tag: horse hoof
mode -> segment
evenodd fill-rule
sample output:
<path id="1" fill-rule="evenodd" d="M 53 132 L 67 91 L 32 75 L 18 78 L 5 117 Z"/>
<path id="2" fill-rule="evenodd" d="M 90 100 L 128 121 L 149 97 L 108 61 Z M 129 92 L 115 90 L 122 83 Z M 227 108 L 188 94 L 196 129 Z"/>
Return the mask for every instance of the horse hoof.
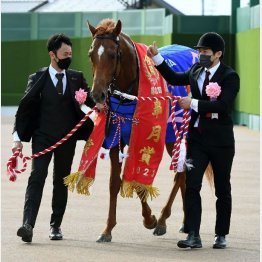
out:
<path id="1" fill-rule="evenodd" d="M 183 223 L 179 230 L 179 233 L 185 233 L 184 229 L 184 225 Z"/>
<path id="2" fill-rule="evenodd" d="M 161 225 L 157 225 L 153 233 L 153 235 L 160 236 L 166 234 L 166 228 L 168 227 Z"/>
<path id="3" fill-rule="evenodd" d="M 144 227 L 148 229 L 154 229 L 157 225 L 157 220 L 155 216 L 155 215 L 150 216 L 152 217 L 153 221 L 150 225 L 146 224 L 144 219 L 143 223 Z"/>
<path id="4" fill-rule="evenodd" d="M 107 235 L 103 234 L 101 235 L 100 235 L 96 241 L 96 242 L 100 243 L 105 242 L 111 242 L 112 238 L 112 236 L 111 235 Z"/>

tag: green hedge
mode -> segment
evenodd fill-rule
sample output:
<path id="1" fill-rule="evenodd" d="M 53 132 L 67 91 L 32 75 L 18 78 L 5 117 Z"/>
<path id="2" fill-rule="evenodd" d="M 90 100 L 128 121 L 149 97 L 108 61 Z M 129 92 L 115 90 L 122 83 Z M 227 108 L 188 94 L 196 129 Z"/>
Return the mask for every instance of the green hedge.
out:
<path id="1" fill-rule="evenodd" d="M 225 62 L 232 66 L 239 73 L 241 81 L 240 93 L 238 95 L 235 107 L 236 111 L 252 115 L 259 115 L 260 101 L 260 92 L 259 88 L 260 78 L 259 74 L 260 70 L 260 45 L 259 40 L 260 34 L 259 29 L 253 29 L 248 31 L 239 33 L 235 36 L 228 34 L 223 35 L 226 41 L 226 51 Z M 2 105 L 17 105 L 23 94 L 26 87 L 28 75 L 34 72 L 39 68 L 49 65 L 50 61 L 46 47 L 46 40 L 35 40 L 33 41 L 24 41 L 2 42 L 2 77 L 1 81 L 2 87 Z M 91 44 L 91 37 L 79 38 L 72 39 L 73 45 L 73 60 L 71 68 L 83 71 L 90 86 L 92 82 L 92 71 L 88 56 L 88 50 Z M 131 38 L 135 41 L 150 44 L 155 40 L 160 47 L 174 43 L 189 46 L 194 46 L 200 35 L 195 35 L 179 34 L 175 33 L 162 36 L 134 36 Z"/>
<path id="2" fill-rule="evenodd" d="M 240 84 L 241 82 L 240 91 L 235 105 L 235 109 L 240 112 L 244 112 L 249 114 L 258 115 L 260 114 L 260 29 L 258 28 L 236 34 L 236 70 L 240 76 Z"/>
<path id="3" fill-rule="evenodd" d="M 50 60 L 46 46 L 46 40 L 34 40 L 32 41 L 24 41 L 2 42 L 2 56 L 1 61 L 2 65 L 1 69 L 2 76 L 1 80 L 2 90 L 1 102 L 3 106 L 12 105 L 18 105 L 19 102 L 25 90 L 27 84 L 28 76 L 38 70 L 39 68 L 47 66 L 50 64 Z M 83 71 L 89 85 L 92 85 L 92 71 L 88 56 L 88 51 L 92 40 L 89 36 L 85 38 L 76 38 L 72 39 L 73 45 L 73 59 L 71 68 L 78 70 Z M 135 36 L 131 38 L 135 41 L 150 44 L 155 40 L 158 42 L 159 47 L 171 44 L 171 35 L 167 35 L 163 36 Z"/>
<path id="4" fill-rule="evenodd" d="M 2 89 L 2 105 L 17 105 L 23 95 L 27 84 L 28 76 L 38 70 L 39 68 L 47 66 L 50 64 L 50 60 L 46 46 L 46 40 L 35 40 L 33 41 L 26 41 L 4 42 L 2 44 L 2 65 L 1 69 L 2 77 L 1 81 Z M 91 43 L 91 39 L 85 38 L 80 39 L 73 39 L 73 57 L 72 68 L 83 71 L 88 80 L 88 83 L 91 83 L 91 72 L 87 55 L 89 47 Z"/>

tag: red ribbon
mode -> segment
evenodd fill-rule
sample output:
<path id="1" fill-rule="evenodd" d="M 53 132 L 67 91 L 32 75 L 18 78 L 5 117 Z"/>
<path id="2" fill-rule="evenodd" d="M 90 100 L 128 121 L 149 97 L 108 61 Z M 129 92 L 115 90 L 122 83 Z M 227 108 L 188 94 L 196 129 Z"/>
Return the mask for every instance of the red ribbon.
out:
<path id="1" fill-rule="evenodd" d="M 27 166 L 27 161 L 45 154 L 52 151 L 62 144 L 72 136 L 83 124 L 89 117 L 92 112 L 98 108 L 94 107 L 91 111 L 88 112 L 72 130 L 63 138 L 53 145 L 46 149 L 40 152 L 36 153 L 31 156 L 25 156 L 25 158 L 20 150 L 15 151 L 14 153 L 9 159 L 7 163 L 7 173 L 9 176 L 9 180 L 13 182 L 16 181 L 17 175 L 18 174 L 20 174 L 26 170 Z M 23 168 L 19 170 L 17 168 L 17 157 L 21 158 L 23 162 Z"/>

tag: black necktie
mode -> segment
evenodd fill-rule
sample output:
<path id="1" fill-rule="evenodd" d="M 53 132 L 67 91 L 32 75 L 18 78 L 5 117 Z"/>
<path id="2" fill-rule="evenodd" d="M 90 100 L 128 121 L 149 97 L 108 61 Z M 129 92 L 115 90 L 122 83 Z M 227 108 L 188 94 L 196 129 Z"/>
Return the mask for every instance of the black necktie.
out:
<path id="1" fill-rule="evenodd" d="M 205 78 L 204 81 L 202 91 L 202 97 L 206 99 L 207 99 L 206 88 L 206 87 L 209 83 L 209 79 L 210 71 L 208 71 L 206 70 Z"/>
<path id="2" fill-rule="evenodd" d="M 63 95 L 63 84 L 62 80 L 64 75 L 63 73 L 58 73 L 57 72 L 56 77 L 58 80 L 56 87 L 57 91 L 59 95 Z"/>

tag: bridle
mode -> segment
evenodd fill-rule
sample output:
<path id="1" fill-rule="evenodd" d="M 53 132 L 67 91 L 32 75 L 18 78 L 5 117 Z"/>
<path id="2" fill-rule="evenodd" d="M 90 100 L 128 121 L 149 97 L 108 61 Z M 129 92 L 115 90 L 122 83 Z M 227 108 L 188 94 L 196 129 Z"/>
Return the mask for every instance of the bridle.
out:
<path id="1" fill-rule="evenodd" d="M 112 77 L 111 81 L 109 83 L 108 88 L 108 92 L 111 93 L 112 93 L 112 90 L 117 89 L 116 80 L 120 73 L 120 64 L 121 56 L 120 45 L 119 38 L 112 34 L 105 34 L 101 35 L 98 35 L 93 38 L 94 39 L 108 39 L 114 41 L 117 46 L 116 53 L 117 60 L 116 63 L 115 69 L 113 74 Z"/>
<path id="2" fill-rule="evenodd" d="M 93 39 L 108 39 L 114 41 L 117 46 L 116 51 L 116 55 L 117 59 L 115 69 L 110 82 L 109 82 L 107 90 L 108 90 L 108 96 L 115 96 L 117 97 L 118 96 L 114 94 L 114 90 L 120 91 L 120 89 L 117 85 L 116 81 L 118 76 L 119 76 L 121 69 L 121 58 L 120 41 L 119 36 L 115 36 L 115 35 L 111 33 L 106 33 L 108 34 L 102 34 L 94 36 Z M 136 55 L 137 70 L 135 79 L 131 82 L 129 87 L 127 91 L 126 92 L 127 94 L 131 94 L 134 88 L 136 83 L 138 82 L 139 72 L 137 56 Z"/>
<path id="3" fill-rule="evenodd" d="M 107 115 L 106 132 L 106 136 L 107 136 L 110 129 L 111 122 L 111 118 L 112 114 L 116 113 L 120 105 L 129 100 L 121 96 L 114 93 L 115 90 L 120 91 L 120 88 L 118 87 L 116 82 L 121 70 L 121 58 L 120 41 L 119 36 L 115 36 L 115 35 L 111 33 L 106 33 L 108 34 L 102 34 L 94 36 L 93 39 L 108 39 L 114 41 L 117 46 L 116 52 L 117 58 L 115 69 L 111 80 L 108 85 L 107 92 L 108 92 L 107 99 L 108 110 Z M 132 80 L 127 91 L 125 92 L 128 94 L 132 94 L 132 92 L 136 84 L 138 84 L 139 72 L 138 59 L 136 54 L 136 59 L 137 69 L 136 76 L 134 80 Z M 110 97 L 114 97 L 118 99 L 119 101 L 117 108 L 112 113 L 110 110 Z"/>

